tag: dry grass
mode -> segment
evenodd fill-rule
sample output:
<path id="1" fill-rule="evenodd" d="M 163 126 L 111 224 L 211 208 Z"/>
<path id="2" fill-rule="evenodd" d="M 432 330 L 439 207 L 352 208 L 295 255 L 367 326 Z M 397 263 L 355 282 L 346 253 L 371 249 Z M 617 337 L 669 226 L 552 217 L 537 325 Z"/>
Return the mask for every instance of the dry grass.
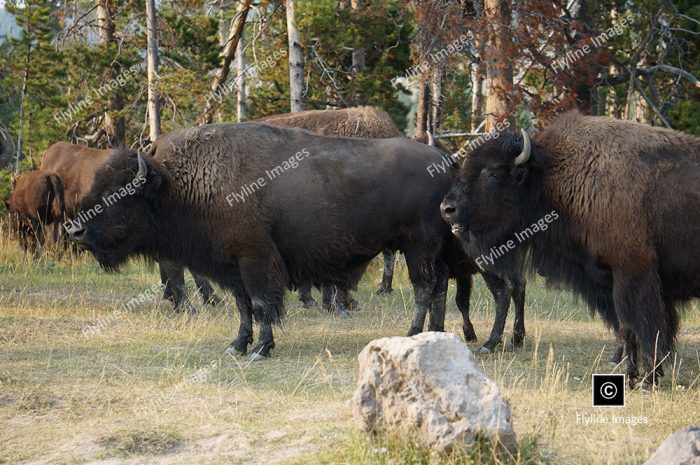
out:
<path id="1" fill-rule="evenodd" d="M 156 271 L 134 262 L 117 275 L 107 275 L 88 257 L 52 262 L 25 258 L 16 245 L 0 239 L 0 450 L 0 464 L 148 464 L 399 463 L 640 464 L 669 433 L 700 421 L 700 313 L 696 304 L 685 313 L 676 361 L 667 368 L 661 389 L 652 393 L 630 392 L 626 409 L 597 409 L 591 408 L 590 373 L 608 372 L 614 337 L 568 294 L 545 289 L 535 281 L 528 291 L 526 321 L 528 333 L 525 347 L 517 352 L 501 352 L 480 358 L 487 374 L 500 384 L 511 399 L 516 430 L 524 445 L 521 457 L 507 461 L 479 448 L 458 456 L 431 457 L 406 438 L 364 438 L 352 422 L 350 401 L 356 377 L 356 355 L 370 339 L 404 333 L 408 326 L 412 304 L 404 267 L 399 267 L 394 295 L 383 297 L 372 295 L 380 276 L 378 265 L 363 280 L 357 297 L 364 308 L 350 319 L 341 319 L 318 310 L 303 310 L 290 295 L 288 301 L 289 319 L 276 333 L 277 346 L 270 360 L 249 364 L 242 358 L 223 357 L 222 351 L 234 337 L 238 319 L 230 302 L 223 308 L 203 307 L 195 318 L 176 314 L 158 298 L 126 313 L 115 312 L 122 303 L 151 288 L 159 280 Z M 475 326 L 482 342 L 493 322 L 493 304 L 480 279 L 472 299 Z M 648 422 L 634 425 L 622 423 L 586 425 L 577 423 L 577 415 L 601 414 L 643 418 Z M 458 332 L 461 322 L 450 295 L 447 330 Z M 100 328 L 83 334 L 86 325 Z"/>

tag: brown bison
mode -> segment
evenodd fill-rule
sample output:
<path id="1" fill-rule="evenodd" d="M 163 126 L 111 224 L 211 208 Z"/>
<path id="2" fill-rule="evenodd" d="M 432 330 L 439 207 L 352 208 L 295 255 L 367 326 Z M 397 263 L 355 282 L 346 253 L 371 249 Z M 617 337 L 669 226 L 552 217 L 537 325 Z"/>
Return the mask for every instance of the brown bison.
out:
<path id="1" fill-rule="evenodd" d="M 209 125 L 174 131 L 159 140 L 153 159 L 130 151 L 112 156 L 98 173 L 92 189 L 80 205 L 84 215 L 104 204 L 104 194 L 138 182 L 135 194 L 115 204 L 102 207 L 103 212 L 70 231 L 73 241 L 91 251 L 104 268 L 115 269 L 133 254 L 174 261 L 207 276 L 235 294 L 242 322 L 238 335 L 227 351 L 245 354 L 253 340 L 252 324 L 255 317 L 261 330 L 252 356 L 267 356 L 274 345 L 272 325 L 282 320 L 284 289 L 308 283 L 346 287 L 373 257 L 387 246 L 403 251 L 414 288 L 417 318 L 424 317 L 431 304 L 436 315 L 444 314 L 447 274 L 445 264 L 439 259 L 446 241 L 451 241 L 449 229 L 440 217 L 439 204 L 451 185 L 451 175 L 428 176 L 427 166 L 442 159 L 438 150 L 405 138 L 375 139 L 324 137 L 306 131 L 252 123 Z M 431 320 L 431 330 L 442 330 L 442 323 Z"/>
<path id="2" fill-rule="evenodd" d="M 64 196 L 64 187 L 60 177 L 55 174 L 41 171 L 33 171 L 22 175 L 17 179 L 9 200 L 6 204 L 8 213 L 11 233 L 18 238 L 22 246 L 27 252 L 38 253 L 45 242 L 46 238 L 45 231 L 50 229 L 52 239 L 55 244 L 58 240 L 60 226 L 64 218 L 65 209 Z"/>
<path id="3" fill-rule="evenodd" d="M 96 172 L 107 160 L 111 154 L 110 150 L 97 149 L 65 142 L 58 142 L 51 146 L 45 151 L 40 170 L 59 174 L 65 189 L 65 206 L 67 219 L 71 220 L 76 218 L 79 204 L 90 189 L 94 181 Z M 186 297 L 184 277 L 184 270 L 172 280 L 161 271 L 161 276 L 164 286 L 164 298 L 171 300 L 177 309 L 194 311 Z M 209 283 L 203 278 L 193 275 L 197 288 L 201 291 L 203 299 L 210 304 L 214 305 L 220 302 Z"/>
<path id="4" fill-rule="evenodd" d="M 486 256 L 510 241 L 516 248 L 529 248 L 534 269 L 554 283 L 567 285 L 582 296 L 593 310 L 597 310 L 618 334 L 624 350 L 624 366 L 631 385 L 639 378 L 638 362 L 644 367 L 642 383 L 656 383 L 662 374 L 661 363 L 673 348 L 678 329 L 677 305 L 700 294 L 700 230 L 700 139 L 680 132 L 602 117 L 587 117 L 571 111 L 561 116 L 531 143 L 525 132 L 522 137 L 512 134 L 487 143 L 470 154 L 441 206 L 443 215 L 474 256 Z M 494 261 L 497 268 L 507 271 L 521 265 L 507 253 Z"/>

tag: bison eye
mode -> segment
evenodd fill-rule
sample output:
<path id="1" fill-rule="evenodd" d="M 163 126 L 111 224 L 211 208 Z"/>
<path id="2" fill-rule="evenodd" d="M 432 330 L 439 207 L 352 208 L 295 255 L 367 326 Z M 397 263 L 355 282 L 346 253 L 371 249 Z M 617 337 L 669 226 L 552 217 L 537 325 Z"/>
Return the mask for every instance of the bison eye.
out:
<path id="1" fill-rule="evenodd" d="M 488 176 L 490 180 L 503 181 L 506 177 L 506 172 L 503 170 L 498 169 L 500 170 L 494 170 L 489 172 L 489 176 Z"/>

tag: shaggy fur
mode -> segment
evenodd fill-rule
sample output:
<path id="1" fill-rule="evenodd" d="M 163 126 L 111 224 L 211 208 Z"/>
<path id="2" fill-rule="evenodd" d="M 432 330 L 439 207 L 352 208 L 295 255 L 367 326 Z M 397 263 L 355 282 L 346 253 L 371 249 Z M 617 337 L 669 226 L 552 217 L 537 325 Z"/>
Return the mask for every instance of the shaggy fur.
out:
<path id="1" fill-rule="evenodd" d="M 271 116 L 259 119 L 256 122 L 285 127 L 294 127 L 308 130 L 323 135 L 369 138 L 386 138 L 403 137 L 402 133 L 387 113 L 374 107 L 367 106 L 333 110 L 312 110 Z"/>
<path id="2" fill-rule="evenodd" d="M 348 288 L 358 271 L 387 245 L 404 251 L 416 296 L 416 305 L 425 312 L 431 304 L 444 313 L 442 283 L 447 281 L 446 265 L 438 259 L 450 232 L 439 216 L 439 203 L 451 184 L 450 174 L 430 178 L 426 167 L 442 159 L 438 150 L 406 139 L 360 139 L 325 137 L 304 131 L 251 123 L 206 125 L 173 132 L 159 139 L 153 159 L 148 160 L 147 182 L 137 193 L 108 208 L 72 234 L 78 243 L 91 250 L 104 267 L 113 269 L 135 254 L 176 261 L 209 277 L 235 294 L 241 307 L 241 329 L 231 348 L 244 353 L 252 339 L 252 317 L 260 323 L 259 343 L 254 353 L 266 356 L 274 346 L 271 325 L 282 319 L 284 289 L 306 283 Z M 98 173 L 92 189 L 83 202 L 86 207 L 100 203 L 102 195 L 132 181 L 139 170 L 135 153 L 115 154 Z M 263 179 L 265 184 L 241 201 L 235 201 L 233 195 Z M 301 153 L 298 164 L 270 179 L 268 174 Z"/>
<path id="3" fill-rule="evenodd" d="M 619 333 L 626 358 L 626 371 L 632 383 L 638 375 L 636 363 L 638 352 L 645 367 L 645 381 L 655 382 L 662 373 L 658 365 L 673 348 L 678 328 L 677 305 L 700 295 L 700 257 L 694 252 L 700 249 L 700 183 L 700 139 L 680 132 L 602 117 L 588 117 L 572 112 L 561 116 L 534 141 L 531 158 L 523 166 L 514 166 L 513 161 L 522 148 L 520 136 L 510 135 L 484 145 L 469 156 L 450 194 L 459 210 L 453 222 L 464 229 L 463 237 L 469 246 L 483 253 L 554 210 L 560 217 L 545 231 L 535 234 L 527 244 L 531 251 L 531 261 L 537 271 L 551 281 L 570 286 Z M 497 264 L 505 269 L 515 265 L 504 259 Z"/>
<path id="4" fill-rule="evenodd" d="M 45 240 L 44 229 L 52 228 L 52 239 L 55 243 L 58 239 L 58 229 L 64 217 L 65 208 L 64 197 L 64 188 L 61 178 L 54 173 L 39 171 L 34 171 L 22 175 L 17 180 L 9 200 L 6 205 L 9 217 L 10 228 L 12 235 L 18 238 L 25 251 L 38 252 Z"/>

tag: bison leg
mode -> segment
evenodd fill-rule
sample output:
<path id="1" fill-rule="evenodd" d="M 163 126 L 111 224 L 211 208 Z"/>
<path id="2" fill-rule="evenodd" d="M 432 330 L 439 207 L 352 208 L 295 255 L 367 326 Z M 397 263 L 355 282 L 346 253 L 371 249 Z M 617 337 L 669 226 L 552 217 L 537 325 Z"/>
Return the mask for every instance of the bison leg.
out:
<path id="1" fill-rule="evenodd" d="M 472 323 L 470 320 L 470 299 L 472 284 L 472 274 L 466 274 L 463 276 L 458 276 L 456 279 L 456 303 L 463 319 L 463 330 L 465 341 L 472 342 L 478 340 Z"/>
<path id="2" fill-rule="evenodd" d="M 341 316 L 345 317 L 350 316 L 350 307 L 353 300 L 357 306 L 357 302 L 349 296 L 349 291 L 341 289 L 335 286 L 327 286 L 323 286 L 322 292 L 323 308 L 330 313 L 337 313 Z"/>
<path id="3" fill-rule="evenodd" d="M 201 294 L 203 301 L 207 304 L 211 306 L 216 306 L 222 304 L 223 300 L 216 294 L 213 288 L 206 278 L 202 276 L 195 273 L 191 272 L 193 278 L 198 289 Z"/>
<path id="4" fill-rule="evenodd" d="M 171 301 L 176 311 L 181 312 L 186 312 L 191 314 L 195 314 L 196 310 L 189 301 L 186 295 L 186 288 L 184 278 L 184 268 L 171 262 L 162 259 L 159 263 L 161 282 L 164 287 L 163 294 L 163 299 Z"/>
<path id="5" fill-rule="evenodd" d="M 393 286 L 392 288 L 394 268 L 396 259 L 396 253 L 390 249 L 386 249 L 382 252 L 384 265 L 382 281 L 378 290 L 377 294 L 389 293 L 393 292 Z"/>
<path id="6" fill-rule="evenodd" d="M 678 328 L 678 317 L 675 308 L 670 301 L 662 299 L 661 284 L 655 265 L 642 272 L 638 268 L 630 273 L 614 271 L 613 298 L 621 329 L 620 334 L 625 344 L 626 368 L 631 386 L 638 376 L 637 367 L 637 358 L 633 357 L 631 340 L 638 349 L 640 358 L 644 363 L 645 373 L 642 383 L 655 385 L 659 380 L 663 372 L 659 369 L 661 363 L 673 348 Z"/>
<path id="7" fill-rule="evenodd" d="M 524 318 L 525 298 L 526 280 L 522 277 L 516 277 L 511 279 L 513 287 L 512 297 L 515 310 L 515 317 L 511 342 L 514 348 L 521 347 L 526 333 L 525 329 Z"/>
<path id="8" fill-rule="evenodd" d="M 272 324 L 280 323 L 284 313 L 283 297 L 288 281 L 288 275 L 283 261 L 274 243 L 270 240 L 269 244 L 261 244 L 261 247 L 242 253 L 239 259 L 239 267 L 241 279 L 246 293 L 250 297 L 252 312 L 259 325 L 258 343 L 252 350 L 249 360 L 255 360 L 266 357 L 275 346 L 272 329 Z"/>
<path id="9" fill-rule="evenodd" d="M 250 299 L 242 289 L 239 288 L 234 291 L 234 296 L 236 301 L 236 305 L 239 311 L 240 321 L 239 331 L 237 337 L 223 353 L 232 355 L 237 354 L 243 355 L 247 354 L 248 349 L 248 345 L 253 343 L 253 318 L 252 305 Z"/>
<path id="10" fill-rule="evenodd" d="M 446 300 L 449 278 L 446 270 L 444 269 L 439 269 L 431 303 L 429 317 L 429 331 L 435 331 L 444 332 L 445 309 L 446 305 Z"/>
<path id="11" fill-rule="evenodd" d="M 423 254 L 412 248 L 404 249 L 409 274 L 414 290 L 414 295 L 415 307 L 410 329 L 407 334 L 411 336 L 422 332 L 424 327 L 426 317 L 432 301 L 434 291 L 437 281 L 434 264 L 425 261 Z"/>
<path id="12" fill-rule="evenodd" d="M 312 287 L 309 283 L 299 287 L 298 292 L 298 299 L 302 304 L 303 308 L 312 308 L 318 306 L 317 302 L 313 299 L 311 291 L 312 291 Z"/>
<path id="13" fill-rule="evenodd" d="M 489 272 L 483 272 L 482 275 L 487 285 L 495 300 L 496 311 L 496 315 L 491 334 L 488 341 L 482 347 L 478 352 L 482 354 L 493 352 L 498 343 L 501 341 L 510 304 L 511 297 L 513 293 L 513 287 L 509 280 L 504 280 Z"/>

